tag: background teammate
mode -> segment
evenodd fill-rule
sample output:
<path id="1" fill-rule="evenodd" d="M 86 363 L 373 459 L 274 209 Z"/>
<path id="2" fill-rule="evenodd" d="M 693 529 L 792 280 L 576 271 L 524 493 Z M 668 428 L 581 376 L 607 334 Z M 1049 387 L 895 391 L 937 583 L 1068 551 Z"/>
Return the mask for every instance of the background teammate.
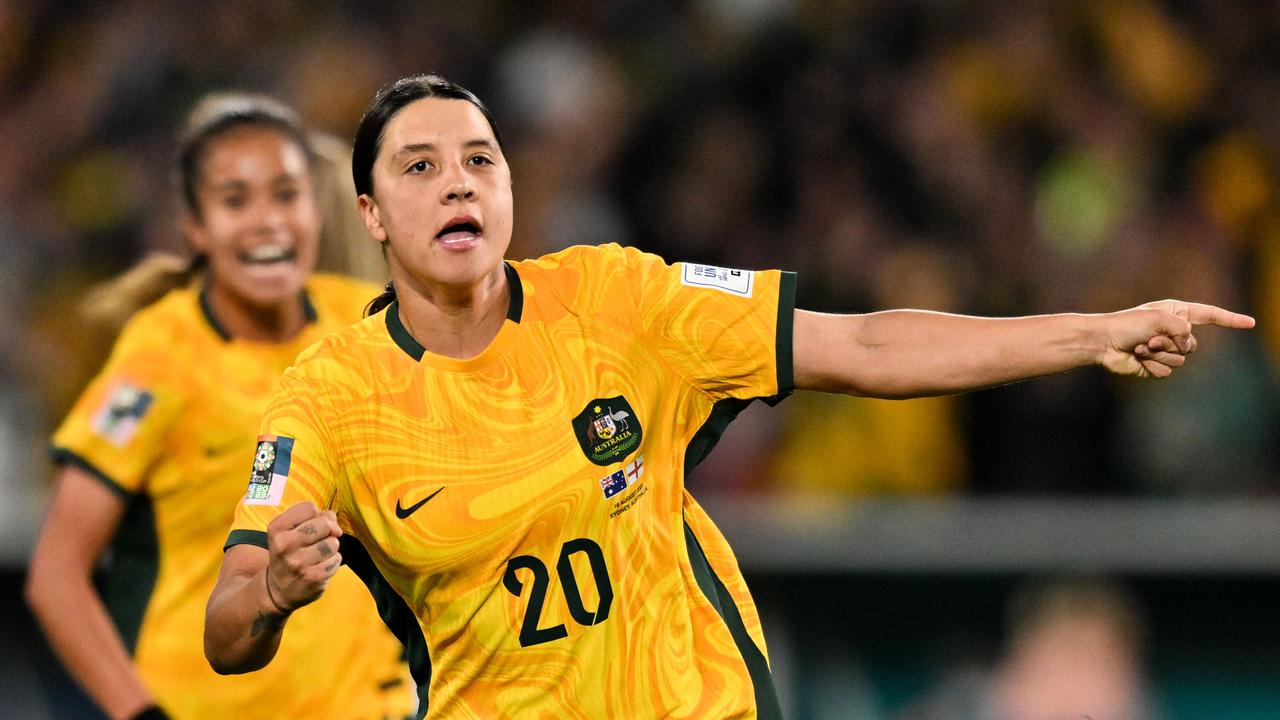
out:
<path id="1" fill-rule="evenodd" d="M 112 718 L 317 717 L 403 718 L 415 703 L 398 645 L 378 621 L 372 600 L 349 572 L 334 579 L 333 595 L 297 617 L 298 631 L 279 647 L 284 661 L 262 673 L 236 678 L 219 677 L 210 670 L 202 652 L 203 601 L 214 582 L 227 522 L 245 487 L 242 458 L 252 453 L 255 427 L 280 376 L 300 350 L 329 331 L 356 320 L 375 286 L 334 276 L 313 276 L 320 227 L 311 144 L 292 111 L 266 97 L 234 94 L 209 97 L 192 111 L 181 144 L 179 176 L 185 209 L 183 224 L 196 258 L 190 264 L 163 257 L 148 259 L 97 297 L 137 311 L 124 328 L 105 367 L 91 383 L 52 440 L 61 469 L 53 502 L 32 558 L 26 596 L 57 654 L 98 705 Z M 91 575 L 109 545 L 112 559 L 101 594 L 92 587 Z M 341 657 L 344 672 L 332 673 L 332 657 Z"/>

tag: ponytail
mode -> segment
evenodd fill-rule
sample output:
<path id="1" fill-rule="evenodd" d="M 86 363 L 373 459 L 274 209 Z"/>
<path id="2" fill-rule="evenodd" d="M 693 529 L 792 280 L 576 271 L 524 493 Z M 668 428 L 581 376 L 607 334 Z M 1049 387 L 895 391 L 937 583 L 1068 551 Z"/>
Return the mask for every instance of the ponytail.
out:
<path id="1" fill-rule="evenodd" d="M 380 311 L 388 306 L 397 299 L 394 281 L 389 280 L 386 284 L 383 293 L 371 300 L 367 306 L 366 306 L 364 314 L 366 318 Z"/>
<path id="2" fill-rule="evenodd" d="M 203 254 L 197 254 L 189 260 L 167 253 L 153 253 L 120 276 L 97 285 L 89 291 L 81 306 L 81 313 L 94 324 L 117 333 L 134 313 L 159 299 L 172 290 L 189 285 L 204 269 L 208 261 Z"/>
<path id="3" fill-rule="evenodd" d="M 317 199 L 322 215 L 316 271 L 351 276 L 379 283 L 385 282 L 388 276 L 385 259 L 379 249 L 380 245 L 371 240 L 357 205 L 354 185 L 348 170 L 351 154 L 350 146 L 327 133 L 313 132 L 309 137 L 315 153 L 312 175 Z"/>

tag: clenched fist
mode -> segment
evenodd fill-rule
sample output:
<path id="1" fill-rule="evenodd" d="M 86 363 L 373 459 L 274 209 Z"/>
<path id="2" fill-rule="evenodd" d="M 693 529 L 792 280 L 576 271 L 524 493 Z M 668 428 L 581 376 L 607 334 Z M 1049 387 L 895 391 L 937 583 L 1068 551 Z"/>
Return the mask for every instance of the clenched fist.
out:
<path id="1" fill-rule="evenodd" d="M 301 502 L 287 509 L 270 522 L 267 529 L 269 558 L 265 575 L 268 594 L 272 602 L 281 613 L 288 613 L 318 599 L 341 564 L 338 539 L 342 534 L 334 511 L 319 511 L 312 502 Z"/>

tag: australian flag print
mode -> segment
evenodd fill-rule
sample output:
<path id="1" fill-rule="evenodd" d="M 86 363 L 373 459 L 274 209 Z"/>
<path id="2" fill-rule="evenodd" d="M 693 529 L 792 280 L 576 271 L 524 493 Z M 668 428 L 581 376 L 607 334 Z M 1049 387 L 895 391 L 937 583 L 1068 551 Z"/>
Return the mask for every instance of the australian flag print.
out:
<path id="1" fill-rule="evenodd" d="M 606 499 L 610 498 L 626 489 L 629 486 L 623 470 L 619 470 L 604 478 L 599 481 Z"/>
<path id="2" fill-rule="evenodd" d="M 624 469 L 615 472 L 599 481 L 606 500 L 632 486 L 644 475 L 643 458 L 638 456 L 636 460 L 626 465 Z"/>

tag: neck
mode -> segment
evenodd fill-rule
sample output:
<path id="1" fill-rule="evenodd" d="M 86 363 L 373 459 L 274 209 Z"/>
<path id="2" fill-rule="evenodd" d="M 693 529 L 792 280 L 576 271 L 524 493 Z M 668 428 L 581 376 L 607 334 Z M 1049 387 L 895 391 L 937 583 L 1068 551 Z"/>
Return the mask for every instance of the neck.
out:
<path id="1" fill-rule="evenodd" d="M 468 359 L 480 354 L 494 339 L 505 321 L 510 298 L 504 264 L 500 265 L 474 285 L 461 288 L 440 286 L 397 278 L 397 296 L 401 321 L 415 340 L 430 352 L 455 359 Z"/>
<path id="2" fill-rule="evenodd" d="M 301 297 L 297 295 L 288 301 L 276 305 L 260 306 L 250 304 L 222 290 L 214 282 L 207 289 L 209 303 L 216 322 L 232 338 L 255 342 L 280 343 L 290 341 L 300 333 L 306 324 L 306 314 Z"/>

